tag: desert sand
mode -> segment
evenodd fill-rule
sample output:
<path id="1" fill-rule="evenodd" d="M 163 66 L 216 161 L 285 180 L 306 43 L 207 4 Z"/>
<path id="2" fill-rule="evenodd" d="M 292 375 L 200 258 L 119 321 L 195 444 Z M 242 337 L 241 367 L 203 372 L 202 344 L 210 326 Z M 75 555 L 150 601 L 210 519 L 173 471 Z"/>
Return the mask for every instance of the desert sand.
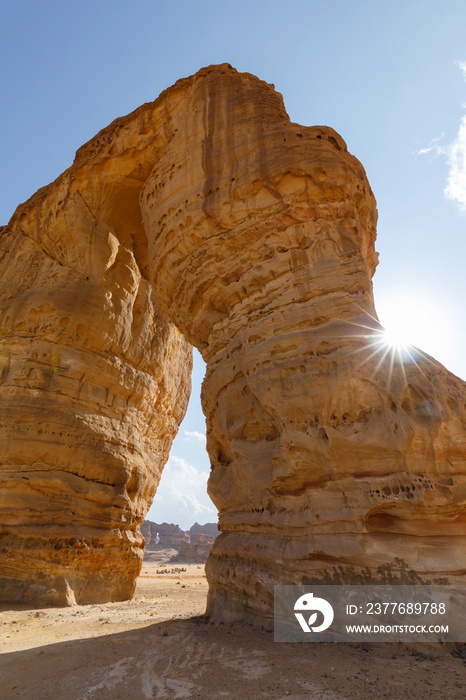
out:
<path id="1" fill-rule="evenodd" d="M 135 597 L 125 602 L 35 609 L 18 605 L 0 607 L 0 671 L 2 700 L 154 700 L 158 698 L 230 698 L 249 700 L 256 698 L 308 700 L 333 700 L 464 699 L 466 691 L 466 662 L 458 649 L 453 656 L 450 649 L 408 650 L 400 645 L 298 644 L 274 643 L 273 634 L 238 623 L 230 626 L 209 624 L 203 616 L 206 604 L 207 586 L 203 565 L 168 563 L 175 550 L 146 553 Z M 162 565 L 167 568 L 186 566 L 187 572 L 156 574 Z"/>

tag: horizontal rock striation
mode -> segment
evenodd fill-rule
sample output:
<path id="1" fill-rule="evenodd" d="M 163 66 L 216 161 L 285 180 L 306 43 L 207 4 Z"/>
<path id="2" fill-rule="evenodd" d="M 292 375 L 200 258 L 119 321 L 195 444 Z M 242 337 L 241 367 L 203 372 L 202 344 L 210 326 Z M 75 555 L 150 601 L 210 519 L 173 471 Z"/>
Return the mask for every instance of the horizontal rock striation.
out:
<path id="1" fill-rule="evenodd" d="M 291 123 L 274 87 L 225 65 L 207 68 L 170 88 L 154 102 L 115 122 L 79 150 L 73 167 L 19 208 L 0 239 L 3 255 L 2 318 L 2 490 L 8 495 L 1 511 L 8 595 L 36 597 L 39 578 L 47 590 L 60 590 L 61 600 L 129 595 L 139 565 L 142 539 L 138 531 L 188 399 L 189 343 L 197 347 L 208 364 L 201 397 L 207 423 L 207 446 L 212 466 L 208 490 L 219 511 L 219 534 L 206 564 L 209 583 L 208 614 L 215 620 L 272 620 L 274 583 L 424 581 L 466 582 L 466 385 L 431 358 L 415 350 L 401 358 L 382 348 L 370 279 L 375 271 L 376 204 L 364 171 L 339 135 L 328 127 L 305 127 Z M 81 581 L 85 571 L 89 581 L 87 595 Z"/>
<path id="2" fill-rule="evenodd" d="M 108 149 L 97 149 L 93 156 L 79 157 L 69 170 L 18 208 L 8 227 L 3 227 L 0 237 L 0 588 L 2 600 L 64 604 L 126 599 L 132 596 L 142 560 L 144 541 L 138 529 L 152 501 L 171 443 L 185 412 L 190 391 L 191 348 L 177 329 L 158 313 L 155 291 L 144 275 L 142 230 L 135 186 L 142 159 L 127 151 L 133 136 L 118 123 L 105 132 L 104 142 L 121 136 L 120 146 L 126 155 L 114 160 Z"/>
<path id="3" fill-rule="evenodd" d="M 206 565 L 210 585 L 208 611 L 214 619 L 270 618 L 274 583 L 449 580 L 465 580 L 466 385 L 433 360 L 413 350 L 402 362 L 377 344 L 381 330 L 375 313 L 371 279 L 375 269 L 376 204 L 363 169 L 333 129 L 290 124 L 280 96 L 262 81 L 224 69 L 209 71 L 197 79 L 172 121 L 175 134 L 142 191 L 142 211 L 149 238 L 149 270 L 164 313 L 202 353 L 207 365 L 201 398 L 207 421 L 207 447 L 212 465 L 208 491 L 219 510 L 219 535 Z"/>

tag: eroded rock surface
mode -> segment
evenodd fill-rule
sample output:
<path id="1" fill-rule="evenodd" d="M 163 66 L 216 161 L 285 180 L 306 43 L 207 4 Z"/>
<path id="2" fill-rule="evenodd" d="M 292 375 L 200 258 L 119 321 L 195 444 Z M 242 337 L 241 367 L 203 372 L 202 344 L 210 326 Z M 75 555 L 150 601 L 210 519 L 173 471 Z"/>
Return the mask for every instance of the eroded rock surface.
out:
<path id="1" fill-rule="evenodd" d="M 121 142 L 119 159 L 100 149 L 93 157 L 80 159 L 64 174 L 20 206 L 0 237 L 0 510 L 1 536 L 0 588 L 2 600 L 65 604 L 131 598 L 143 558 L 144 541 L 138 529 L 151 503 L 173 439 L 186 409 L 190 391 L 191 347 L 176 328 L 158 313 L 155 290 L 144 274 L 144 248 L 137 197 L 132 191 L 142 166 L 141 152 L 136 159 Z M 110 142 L 122 130 L 116 125 L 106 130 Z M 133 123 L 128 138 L 133 138 Z"/>
<path id="2" fill-rule="evenodd" d="M 181 544 L 177 554 L 172 561 L 201 563 L 205 562 L 209 556 L 212 544 L 215 538 L 214 536 L 202 533 L 196 533 L 191 538 L 190 542 Z"/>
<path id="3" fill-rule="evenodd" d="M 109 565 L 95 574 L 100 592 L 126 580 L 126 594 L 138 569 L 139 527 L 186 403 L 190 351 L 180 334 L 199 349 L 208 365 L 202 393 L 212 468 L 208 490 L 219 511 L 219 530 L 207 564 L 209 586 L 208 612 L 213 619 L 271 619 L 274 583 L 446 580 L 466 581 L 466 385 L 437 362 L 416 351 L 402 361 L 375 344 L 379 330 L 370 281 L 375 269 L 376 204 L 363 169 L 333 129 L 291 124 L 279 94 L 268 84 L 225 65 L 205 69 L 167 90 L 156 101 L 113 123 L 78 151 L 73 167 L 19 208 L 2 236 L 2 324 L 3 490 L 7 495 L 2 511 L 9 594 L 41 576 L 47 586 L 57 571 L 71 590 L 80 555 L 90 571 L 101 554 Z M 124 575 L 116 564 L 120 551 L 131 552 L 133 564 Z M 63 521 L 66 546 L 55 548 Z M 84 533 L 74 543 L 69 539 L 77 526 Z M 124 404 L 130 386 L 135 406 Z"/>

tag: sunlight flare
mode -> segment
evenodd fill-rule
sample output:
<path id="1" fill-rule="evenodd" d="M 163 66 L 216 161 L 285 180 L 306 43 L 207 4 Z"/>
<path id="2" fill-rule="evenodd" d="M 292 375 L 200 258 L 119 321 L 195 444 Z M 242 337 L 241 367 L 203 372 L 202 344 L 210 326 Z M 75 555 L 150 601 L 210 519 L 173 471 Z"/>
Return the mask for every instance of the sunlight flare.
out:
<path id="1" fill-rule="evenodd" d="M 438 359 L 443 358 L 448 352 L 452 337 L 451 322 L 447 317 L 444 309 L 431 299 L 423 297 L 418 294 L 406 292 L 377 300 L 377 305 L 380 321 L 384 329 L 381 339 L 389 346 L 400 351 L 409 351 L 409 348 L 415 348 Z"/>

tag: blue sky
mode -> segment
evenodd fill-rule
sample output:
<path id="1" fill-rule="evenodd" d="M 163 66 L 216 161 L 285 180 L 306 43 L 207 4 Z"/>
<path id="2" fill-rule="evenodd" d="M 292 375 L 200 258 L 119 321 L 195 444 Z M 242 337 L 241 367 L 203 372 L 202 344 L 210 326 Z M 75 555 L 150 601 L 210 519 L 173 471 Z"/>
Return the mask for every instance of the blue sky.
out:
<path id="1" fill-rule="evenodd" d="M 0 223 L 7 223 L 16 206 L 71 165 L 76 149 L 116 118 L 157 97 L 163 89 L 207 64 L 228 62 L 273 84 L 283 95 L 291 120 L 307 125 L 328 124 L 338 131 L 366 169 L 379 209 L 378 244 L 380 263 L 374 279 L 376 302 L 382 322 L 388 325 L 392 317 L 405 328 L 410 340 L 435 356 L 456 374 L 466 379 L 466 316 L 464 311 L 466 239 L 466 7 L 464 0 L 369 0 L 296 0 L 291 4 L 272 0 L 197 0 L 131 0 L 67 0 L 14 0 L 0 8 L 0 92 Z M 187 528 L 195 521 L 215 520 L 215 511 L 205 495 L 205 481 L 209 467 L 202 440 L 205 428 L 198 397 L 203 368 L 196 362 L 192 406 L 177 438 L 149 518 L 174 521 Z M 176 495 L 180 477 L 188 486 L 186 493 Z"/>

